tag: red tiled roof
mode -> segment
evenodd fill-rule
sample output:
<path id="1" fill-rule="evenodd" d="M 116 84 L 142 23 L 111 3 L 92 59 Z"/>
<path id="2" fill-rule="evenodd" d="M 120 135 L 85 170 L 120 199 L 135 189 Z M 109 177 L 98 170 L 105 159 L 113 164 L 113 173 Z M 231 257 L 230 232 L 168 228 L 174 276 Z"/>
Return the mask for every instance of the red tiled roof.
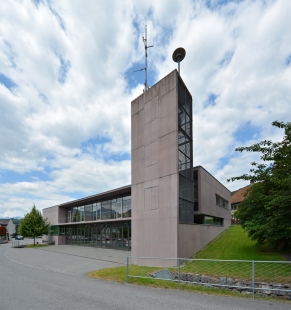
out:
<path id="1" fill-rule="evenodd" d="M 239 203 L 243 201 L 245 197 L 244 196 L 244 195 L 248 189 L 249 189 L 252 184 L 246 186 L 242 188 L 241 188 L 234 193 L 231 197 L 231 204 L 235 203 Z"/>

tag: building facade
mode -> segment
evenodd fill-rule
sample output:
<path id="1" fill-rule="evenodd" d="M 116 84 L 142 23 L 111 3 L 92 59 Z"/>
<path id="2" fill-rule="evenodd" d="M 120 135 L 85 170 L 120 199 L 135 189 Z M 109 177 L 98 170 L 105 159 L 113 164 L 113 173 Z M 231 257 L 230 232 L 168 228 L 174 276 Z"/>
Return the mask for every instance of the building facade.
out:
<path id="1" fill-rule="evenodd" d="M 238 209 L 239 205 L 245 198 L 245 196 L 247 192 L 254 183 L 253 181 L 250 181 L 250 184 L 235 191 L 231 194 L 231 210 L 232 220 L 232 224 L 237 224 L 238 222 L 238 221 L 234 216 L 235 211 Z"/>
<path id="2" fill-rule="evenodd" d="M 192 97 L 178 72 L 175 70 L 142 94 L 131 103 L 131 165 L 132 185 L 49 208 L 43 210 L 44 216 L 48 218 L 52 226 L 51 236 L 45 236 L 46 240 L 53 239 L 58 244 L 71 244 L 128 250 L 132 250 L 132 256 L 175 257 L 189 257 L 198 251 L 230 225 L 231 217 L 229 204 L 230 200 L 230 191 L 200 166 L 193 168 L 192 105 Z"/>

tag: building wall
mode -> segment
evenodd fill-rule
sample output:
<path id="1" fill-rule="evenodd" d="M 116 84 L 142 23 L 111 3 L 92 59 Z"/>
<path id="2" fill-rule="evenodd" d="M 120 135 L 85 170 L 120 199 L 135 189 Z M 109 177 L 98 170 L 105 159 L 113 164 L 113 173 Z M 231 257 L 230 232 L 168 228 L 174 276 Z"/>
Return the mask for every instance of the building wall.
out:
<path id="1" fill-rule="evenodd" d="M 224 226 L 199 225 L 193 224 L 192 225 L 188 224 L 179 224 L 179 248 L 178 257 L 183 258 L 188 258 L 192 256 L 197 252 L 207 245 L 210 241 L 217 237 L 223 231 L 230 226 L 230 220 L 224 220 Z"/>
<path id="2" fill-rule="evenodd" d="M 12 235 L 13 234 L 15 233 L 15 225 L 12 220 L 10 220 L 7 225 L 7 231 L 9 234 L 10 239 Z"/>
<path id="3" fill-rule="evenodd" d="M 65 236 L 51 236 L 43 235 L 42 237 L 42 241 L 44 242 L 48 242 L 55 241 L 55 245 L 60 245 L 65 244 Z"/>
<path id="4" fill-rule="evenodd" d="M 49 221 L 51 226 L 56 225 L 58 225 L 59 221 L 59 206 L 56 206 L 52 207 L 43 209 L 43 216 L 44 218 L 48 218 L 48 222 Z"/>
<path id="5" fill-rule="evenodd" d="M 198 167 L 198 185 L 199 205 L 199 209 L 198 213 L 200 213 L 217 217 L 223 218 L 227 220 L 231 220 L 231 206 L 230 202 L 231 196 L 231 192 L 202 167 Z M 226 208 L 216 205 L 216 194 L 228 201 L 228 208 Z"/>
<path id="6" fill-rule="evenodd" d="M 178 162 L 177 121 L 178 117 L 177 110 L 177 84 L 178 72 L 175 70 L 133 101 L 131 107 L 132 159 L 132 256 L 177 257 L 178 251 L 177 239 L 178 235 L 178 179 L 177 168 Z"/>
<path id="7" fill-rule="evenodd" d="M 208 225 L 202 224 L 193 224 L 195 225 L 183 224 L 179 224 L 179 257 L 186 258 L 193 256 L 198 251 L 204 247 L 213 239 L 230 226 L 231 222 L 231 208 L 230 204 L 231 192 L 202 167 L 200 166 L 194 168 L 198 170 L 198 184 L 199 206 L 199 211 L 194 214 L 203 214 L 215 217 L 223 218 L 223 226 Z M 226 208 L 216 205 L 216 194 L 228 201 L 228 208 Z"/>

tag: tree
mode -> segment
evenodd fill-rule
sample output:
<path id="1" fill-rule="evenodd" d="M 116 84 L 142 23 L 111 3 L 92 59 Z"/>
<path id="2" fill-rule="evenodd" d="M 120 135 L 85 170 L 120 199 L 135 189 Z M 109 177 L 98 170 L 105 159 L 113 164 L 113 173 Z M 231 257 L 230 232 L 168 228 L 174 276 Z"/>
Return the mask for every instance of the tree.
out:
<path id="1" fill-rule="evenodd" d="M 6 232 L 6 227 L 4 226 L 0 226 L 0 235 L 1 237 L 6 236 L 7 230 Z"/>
<path id="2" fill-rule="evenodd" d="M 255 182 L 246 193 L 244 201 L 240 203 L 236 214 L 242 226 L 248 233 L 248 235 L 260 245 L 266 244 L 279 249 L 285 247 L 290 249 L 291 245 L 291 122 L 286 123 L 275 121 L 271 125 L 284 129 L 285 133 L 282 142 L 274 142 L 266 140 L 248 147 L 240 147 L 235 150 L 241 152 L 245 151 L 261 153 L 261 159 L 263 163 L 251 162 L 253 167 L 248 174 L 232 178 L 227 181 L 244 180 L 251 180 Z"/>
<path id="3" fill-rule="evenodd" d="M 34 246 L 35 244 L 35 238 L 42 235 L 46 234 L 47 235 L 49 231 L 50 224 L 46 221 L 48 220 L 42 216 L 39 210 L 36 209 L 35 205 L 34 205 L 30 212 L 26 214 L 24 218 L 20 221 L 19 231 L 22 236 L 25 237 L 33 237 L 34 239 Z"/>

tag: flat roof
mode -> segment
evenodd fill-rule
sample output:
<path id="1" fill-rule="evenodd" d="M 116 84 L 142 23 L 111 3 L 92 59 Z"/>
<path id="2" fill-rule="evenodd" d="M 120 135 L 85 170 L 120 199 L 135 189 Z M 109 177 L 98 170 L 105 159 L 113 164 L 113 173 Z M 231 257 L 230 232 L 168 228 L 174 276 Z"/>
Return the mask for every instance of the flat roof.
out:
<path id="1" fill-rule="evenodd" d="M 105 200 L 109 198 L 113 198 L 117 196 L 123 196 L 121 195 L 131 194 L 131 185 L 127 185 L 127 186 L 122 187 L 108 191 L 101 193 L 74 200 L 68 202 L 53 206 L 45 208 L 43 210 L 55 207 L 65 207 L 63 208 L 70 207 L 78 206 L 81 204 L 87 204 L 97 200 Z M 231 193 L 231 191 L 218 180 L 204 168 L 200 165 L 193 167 L 193 171 L 198 168 L 202 169 L 215 179 L 218 182 Z"/>
<path id="2" fill-rule="evenodd" d="M 71 201 L 61 204 L 45 208 L 43 210 L 55 207 L 70 207 L 79 206 L 81 202 L 81 204 L 86 204 L 92 202 L 96 200 L 104 200 L 107 198 L 112 198 L 118 196 L 129 194 L 131 194 L 131 185 L 115 189 L 105 192 L 89 196 L 75 200 Z"/>
<path id="3" fill-rule="evenodd" d="M 224 185 L 218 180 L 210 173 L 203 167 L 200 165 L 193 167 L 193 170 L 200 168 L 204 170 L 206 172 L 219 183 L 226 189 L 231 193 L 231 191 Z"/>

